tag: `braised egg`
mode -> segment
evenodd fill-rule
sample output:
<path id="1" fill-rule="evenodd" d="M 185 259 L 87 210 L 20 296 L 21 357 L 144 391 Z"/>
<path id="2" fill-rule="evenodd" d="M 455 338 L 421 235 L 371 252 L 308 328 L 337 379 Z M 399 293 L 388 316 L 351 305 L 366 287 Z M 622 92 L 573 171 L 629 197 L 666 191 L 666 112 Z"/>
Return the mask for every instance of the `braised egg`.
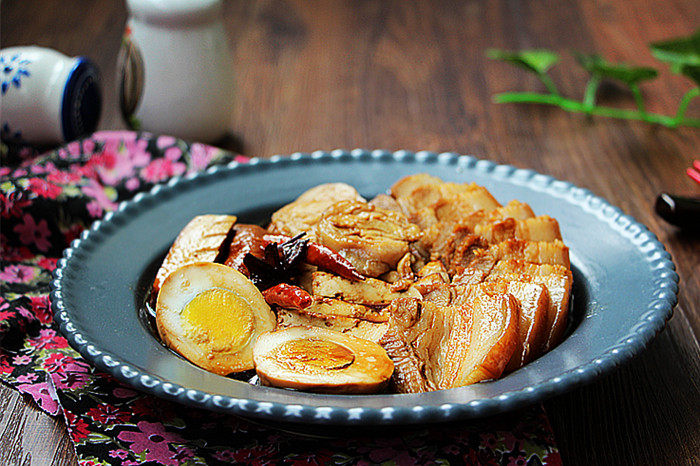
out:
<path id="1" fill-rule="evenodd" d="M 383 348 L 374 342 L 323 328 L 309 327 L 289 327 L 283 330 L 263 334 L 259 338 L 253 352 L 256 372 L 262 384 L 266 385 L 325 393 L 370 393 L 379 391 L 387 384 L 394 370 L 393 363 Z"/>
<path id="2" fill-rule="evenodd" d="M 253 347 L 259 335 L 275 328 L 276 318 L 260 292 L 250 280 L 238 271 L 221 264 L 205 262 L 197 262 L 177 268 L 163 282 L 156 302 L 156 321 L 159 334 L 166 344 L 191 362 L 204 369 L 222 375 L 253 369 Z"/>

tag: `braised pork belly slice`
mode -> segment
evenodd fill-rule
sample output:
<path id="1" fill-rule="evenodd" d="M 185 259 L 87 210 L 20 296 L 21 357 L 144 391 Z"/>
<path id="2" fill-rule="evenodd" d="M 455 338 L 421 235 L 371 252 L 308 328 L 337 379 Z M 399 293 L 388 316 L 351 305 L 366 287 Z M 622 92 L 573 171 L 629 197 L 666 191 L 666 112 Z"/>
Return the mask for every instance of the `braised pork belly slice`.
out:
<path id="1" fill-rule="evenodd" d="M 389 327 L 379 342 L 386 351 L 394 365 L 394 371 L 391 381 L 391 391 L 397 393 L 419 393 L 436 390 L 435 386 L 424 376 L 424 362 L 420 360 L 418 356 L 406 339 L 403 332 L 398 328 Z"/>
<path id="2" fill-rule="evenodd" d="M 508 293 L 515 298 L 519 306 L 518 335 L 516 349 L 506 368 L 507 373 L 514 370 L 540 355 L 548 334 L 547 320 L 549 301 L 548 291 L 543 285 L 513 280 L 494 280 L 489 284 L 504 292 Z M 454 284 L 450 287 L 452 292 L 452 306 L 461 306 L 473 298 L 475 290 L 479 288 L 472 285 L 462 285 Z"/>
<path id="3" fill-rule="evenodd" d="M 314 296 L 312 305 L 298 311 L 304 314 L 323 318 L 327 316 L 331 317 L 336 316 L 352 318 L 374 322 L 384 322 L 388 321 L 388 312 L 384 309 L 380 309 L 362 305 L 349 303 L 341 300 Z"/>
<path id="4" fill-rule="evenodd" d="M 278 309 L 277 314 L 277 328 L 284 328 L 296 326 L 325 328 L 375 342 L 379 342 L 389 328 L 388 322 L 372 322 L 355 318 L 332 315 L 319 315 L 321 314 L 310 315 L 296 310 L 286 309 Z"/>
<path id="5" fill-rule="evenodd" d="M 378 279 L 368 278 L 362 281 L 352 281 L 339 276 L 324 272 L 317 271 L 312 274 L 312 278 L 311 293 L 316 296 L 339 299 L 348 303 L 361 304 L 371 306 L 381 306 L 388 305 L 392 300 L 400 297 L 407 296 L 407 292 L 400 292 L 394 291 L 391 284 Z M 418 293 L 408 292 L 416 297 L 420 297 Z"/>
<path id="6" fill-rule="evenodd" d="M 221 250 L 233 225 L 237 220 L 236 216 L 226 215 L 201 215 L 193 218 L 181 231 L 170 248 L 155 278 L 152 290 L 153 296 L 157 295 L 165 278 L 171 273 L 180 267 L 194 262 L 214 262 Z"/>
<path id="7" fill-rule="evenodd" d="M 439 185 L 444 182 L 439 178 L 428 174 L 423 173 L 407 176 L 402 178 L 393 185 L 390 190 L 391 195 L 396 199 L 411 197 L 416 190 L 427 185 Z"/>
<path id="8" fill-rule="evenodd" d="M 493 256 L 496 260 L 513 259 L 539 264 L 563 265 L 566 269 L 570 268 L 569 249 L 561 240 L 557 239 L 550 241 L 528 241 L 512 239 L 489 246 L 488 253 Z"/>
<path id="9" fill-rule="evenodd" d="M 479 224 L 474 229 L 474 234 L 483 238 L 490 244 L 501 242 L 510 239 L 516 239 L 532 241 L 550 241 L 562 239 L 558 223 L 555 218 L 544 215 L 536 217 L 520 220 L 509 218 L 496 222 Z"/>
<path id="10" fill-rule="evenodd" d="M 472 212 L 482 210 L 489 212 L 501 206 L 492 195 L 484 188 L 473 183 L 469 184 L 446 183 L 437 178 L 427 175 L 412 175 L 399 180 L 391 189 L 391 194 L 397 201 L 412 222 L 425 230 L 434 224 L 452 217 L 462 218 Z"/>
<path id="11" fill-rule="evenodd" d="M 566 329 L 568 319 L 569 303 L 573 279 L 571 270 L 561 265 L 543 264 L 536 264 L 510 259 L 500 261 L 495 265 L 486 279 L 487 282 L 514 281 L 521 281 L 541 285 L 546 288 L 549 296 L 549 303 L 547 313 L 547 335 L 542 351 L 548 351 L 559 343 Z"/>
<path id="12" fill-rule="evenodd" d="M 417 280 L 411 285 L 410 290 L 415 291 L 425 301 L 431 302 L 439 306 L 448 306 L 452 300 L 452 291 L 449 276 L 442 262 L 438 261 L 433 261 L 428 263 L 417 272 Z"/>
<path id="13" fill-rule="evenodd" d="M 520 305 L 519 324 L 519 333 L 518 344 L 514 353 L 506 368 L 506 372 L 510 372 L 519 368 L 541 355 L 548 336 L 547 320 L 549 305 L 549 294 L 547 288 L 540 284 L 515 281 L 508 282 L 508 293 L 514 296 Z"/>
<path id="14" fill-rule="evenodd" d="M 317 224 L 323 212 L 336 202 L 347 200 L 363 201 L 364 200 L 353 187 L 344 183 L 330 183 L 317 186 L 304 192 L 294 201 L 277 210 L 272 216 L 271 222 L 268 228 L 269 232 L 293 236 L 303 232 L 307 232 L 307 238 L 313 240 L 312 227 Z"/>
<path id="15" fill-rule="evenodd" d="M 518 342 L 518 322 L 519 306 L 514 297 L 506 292 L 506 288 L 499 284 L 479 284 L 468 290 L 470 298 L 462 301 L 457 305 L 439 306 L 431 302 L 410 298 L 399 298 L 390 305 L 390 327 L 381 342 L 394 362 L 395 366 L 394 386 L 401 393 L 411 393 L 424 390 L 449 389 L 499 377 L 516 350 Z"/>
<path id="16" fill-rule="evenodd" d="M 416 225 L 411 224 L 403 214 L 379 208 L 363 202 L 351 201 L 343 201 L 334 204 L 325 210 L 320 220 L 313 230 L 318 242 L 342 255 L 362 274 L 369 277 L 376 277 L 396 268 L 398 262 L 409 250 L 409 243 L 419 240 L 421 233 Z"/>
<path id="17" fill-rule="evenodd" d="M 528 226 L 538 233 L 539 221 L 535 222 L 534 215 L 528 205 L 512 200 L 508 205 L 500 207 L 490 211 L 483 210 L 471 211 L 471 207 L 462 208 L 460 202 L 451 202 L 440 208 L 441 220 L 429 227 L 423 234 L 422 238 L 416 243 L 419 248 L 429 254 L 430 260 L 440 259 L 445 263 L 451 275 L 457 273 L 469 262 L 471 256 L 475 250 L 486 248 L 490 244 L 505 239 L 531 236 Z M 519 230 L 517 225 L 524 225 Z M 485 238 L 482 232 L 487 232 Z"/>
<path id="18" fill-rule="evenodd" d="M 468 255 L 460 257 L 461 262 L 456 263 L 458 271 L 453 280 L 458 283 L 466 284 L 473 283 L 473 278 L 477 272 L 484 278 L 489 274 L 498 261 L 510 259 L 539 264 L 563 265 L 566 269 L 570 268 L 569 249 L 559 240 L 549 241 L 527 241 L 511 239 L 492 245 L 487 248 L 481 248 L 471 249 Z M 474 282 L 478 283 L 484 280 L 480 279 Z M 459 265 L 467 271 L 459 269 Z"/>

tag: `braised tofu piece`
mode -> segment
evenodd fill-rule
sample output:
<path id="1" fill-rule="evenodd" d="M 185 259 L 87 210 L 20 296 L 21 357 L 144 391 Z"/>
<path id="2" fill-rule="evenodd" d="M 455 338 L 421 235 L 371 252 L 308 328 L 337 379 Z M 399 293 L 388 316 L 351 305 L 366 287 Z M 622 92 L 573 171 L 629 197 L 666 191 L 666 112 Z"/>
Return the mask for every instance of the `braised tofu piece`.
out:
<path id="1" fill-rule="evenodd" d="M 379 342 L 389 328 L 388 322 L 372 322 L 356 318 L 333 315 L 327 315 L 317 314 L 311 315 L 291 309 L 279 309 L 277 313 L 277 328 L 284 328 L 294 326 L 316 327 L 329 329 L 375 342 Z"/>
<path id="2" fill-rule="evenodd" d="M 314 296 L 314 301 L 312 305 L 307 307 L 300 311 L 308 315 L 323 317 L 326 316 L 337 316 L 355 318 L 372 322 L 386 322 L 388 319 L 388 313 L 384 310 L 378 310 L 374 308 L 358 304 L 354 304 L 335 299 Z"/>
<path id="3" fill-rule="evenodd" d="M 152 292 L 154 296 L 158 294 L 163 282 L 168 275 L 180 267 L 194 262 L 214 262 L 218 255 L 231 229 L 237 220 L 236 216 L 226 215 L 202 215 L 194 218 L 183 228 L 170 248 L 154 280 Z"/>
<path id="4" fill-rule="evenodd" d="M 381 280 L 371 278 L 367 278 L 362 281 L 352 281 L 329 273 L 317 271 L 313 273 L 311 292 L 314 295 L 322 297 L 339 299 L 351 303 L 373 306 L 380 306 L 389 304 L 392 300 L 406 295 L 406 293 L 393 291 L 392 285 Z"/>
<path id="5" fill-rule="evenodd" d="M 313 240 L 312 229 L 319 221 L 322 213 L 329 207 L 337 202 L 346 200 L 365 201 L 352 186 L 342 183 L 329 183 L 317 186 L 308 190 L 302 194 L 293 202 L 277 210 L 272 216 L 271 222 L 268 228 L 269 232 L 293 236 L 303 232 L 307 232 L 308 238 Z"/>
<path id="6" fill-rule="evenodd" d="M 409 252 L 409 244 L 420 239 L 420 230 L 401 213 L 385 210 L 362 202 L 352 201 L 343 201 L 335 204 L 326 210 L 318 223 L 314 228 L 314 235 L 319 243 L 337 252 L 344 257 L 362 274 L 369 277 L 377 277 L 390 270 L 395 269 L 399 260 Z"/>

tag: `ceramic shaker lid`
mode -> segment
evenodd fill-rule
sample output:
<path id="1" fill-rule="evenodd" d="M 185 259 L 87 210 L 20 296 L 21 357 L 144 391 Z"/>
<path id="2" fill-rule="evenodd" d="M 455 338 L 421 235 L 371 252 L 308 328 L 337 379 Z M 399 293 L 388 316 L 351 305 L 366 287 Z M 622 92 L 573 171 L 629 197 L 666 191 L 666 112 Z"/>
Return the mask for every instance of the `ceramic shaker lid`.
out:
<path id="1" fill-rule="evenodd" d="M 78 57 L 76 63 L 69 76 L 64 90 L 61 111 L 62 127 L 64 140 L 71 141 L 81 136 L 94 132 L 99 121 L 102 105 L 102 95 L 97 67 L 91 61 L 84 57 Z"/>

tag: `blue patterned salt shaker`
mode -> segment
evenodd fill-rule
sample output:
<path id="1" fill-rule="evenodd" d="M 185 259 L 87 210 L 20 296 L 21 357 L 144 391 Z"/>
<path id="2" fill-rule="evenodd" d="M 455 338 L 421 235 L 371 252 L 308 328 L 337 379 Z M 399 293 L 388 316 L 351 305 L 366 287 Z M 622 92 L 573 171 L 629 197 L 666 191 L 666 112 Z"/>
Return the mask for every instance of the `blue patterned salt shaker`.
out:
<path id="1" fill-rule="evenodd" d="M 95 131 L 99 121 L 102 104 L 102 95 L 98 70 L 90 60 L 84 57 L 69 57 L 52 49 L 34 46 L 9 47 L 0 51 L 0 77 L 1 81 L 0 118 L 1 138 L 5 141 L 36 145 L 48 145 L 68 142 Z"/>
<path id="2" fill-rule="evenodd" d="M 225 135 L 230 126 L 233 92 L 233 62 L 222 18 L 222 0 L 127 0 L 129 14 L 119 59 L 118 78 L 121 110 L 125 121 L 133 128 L 205 142 L 213 142 Z"/>

